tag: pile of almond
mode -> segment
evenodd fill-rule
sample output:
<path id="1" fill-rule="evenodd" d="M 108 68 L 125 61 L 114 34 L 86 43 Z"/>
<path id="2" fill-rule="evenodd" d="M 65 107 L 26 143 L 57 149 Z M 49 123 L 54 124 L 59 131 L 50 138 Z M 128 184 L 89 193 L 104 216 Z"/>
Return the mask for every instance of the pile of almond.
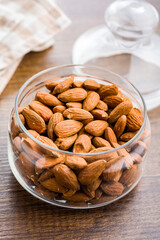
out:
<path id="1" fill-rule="evenodd" d="M 30 134 L 35 138 L 52 148 L 48 148 L 43 145 L 38 144 L 34 141 L 18 127 L 17 123 L 14 116 L 11 125 L 11 134 L 13 141 L 13 149 L 16 156 L 16 166 L 27 183 L 36 186 L 35 190 L 38 194 L 50 199 L 63 199 L 69 202 L 82 202 L 97 203 L 105 201 L 111 197 L 115 198 L 123 193 L 140 178 L 141 172 L 141 160 L 147 149 L 149 138 L 149 130 L 144 130 L 138 140 L 130 145 L 126 148 L 114 149 L 119 147 L 134 137 L 141 127 L 143 122 L 143 117 L 141 112 L 138 108 L 134 108 L 130 99 L 124 95 L 115 84 L 102 85 L 92 79 L 87 79 L 83 82 L 74 80 L 74 76 L 70 76 L 60 82 L 52 80 L 47 81 L 46 85 L 46 91 L 38 91 L 33 101 L 27 106 L 19 109 L 19 115 L 20 119 Z M 58 149 L 63 151 L 55 151 Z M 71 153 L 65 153 L 67 151 Z"/>

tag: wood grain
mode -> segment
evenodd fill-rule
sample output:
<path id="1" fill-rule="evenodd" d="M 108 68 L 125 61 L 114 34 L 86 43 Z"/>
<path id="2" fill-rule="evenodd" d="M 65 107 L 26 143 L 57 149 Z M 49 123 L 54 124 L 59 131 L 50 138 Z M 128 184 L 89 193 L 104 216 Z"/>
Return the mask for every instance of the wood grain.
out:
<path id="1" fill-rule="evenodd" d="M 143 178 L 136 188 L 127 196 L 121 200 L 108 206 L 97 209 L 87 210 L 71 210 L 51 206 L 33 197 L 23 189 L 15 179 L 12 174 L 8 163 L 7 148 L 7 126 L 10 112 L 13 106 L 15 97 L 20 86 L 30 77 L 39 71 L 52 66 L 71 63 L 71 52 L 73 43 L 79 35 L 90 27 L 103 23 L 103 18 L 104 10 L 111 1 L 107 0 L 91 0 L 87 1 L 83 0 L 79 1 L 69 0 L 59 0 L 59 5 L 73 21 L 72 25 L 57 36 L 55 46 L 43 52 L 27 54 L 24 58 L 10 82 L 0 98 L 0 111 L 1 115 L 0 122 L 0 239 L 50 239 L 61 240 L 65 239 L 90 240 L 108 240 L 112 239 L 117 240 L 160 240 L 160 107 L 150 112 L 149 114 L 152 130 L 152 137 L 150 149 L 146 161 L 146 167 Z M 158 1 L 152 0 L 151 2 L 155 5 L 160 13 L 160 5 Z"/>

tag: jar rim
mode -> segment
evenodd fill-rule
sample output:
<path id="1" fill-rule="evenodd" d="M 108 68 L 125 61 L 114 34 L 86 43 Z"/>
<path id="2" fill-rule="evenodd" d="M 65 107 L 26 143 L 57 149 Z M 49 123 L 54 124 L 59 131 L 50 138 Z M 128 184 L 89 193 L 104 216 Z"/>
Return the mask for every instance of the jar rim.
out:
<path id="1" fill-rule="evenodd" d="M 16 119 L 19 125 L 26 135 L 30 138 L 35 142 L 43 147 L 48 149 L 54 151 L 67 154 L 69 155 L 88 156 L 96 156 L 98 155 L 111 153 L 120 149 L 126 147 L 132 143 L 142 132 L 145 126 L 147 118 L 147 110 L 146 105 L 142 96 L 138 89 L 130 82 L 126 79 L 120 75 L 112 71 L 105 68 L 105 69 L 101 67 L 92 65 L 76 64 L 70 64 L 66 65 L 60 65 L 55 67 L 51 67 L 43 70 L 34 75 L 27 80 L 21 87 L 18 92 L 16 97 L 14 106 Z M 69 67 L 77 67 L 84 68 L 82 67 L 93 69 L 101 70 L 109 73 L 115 76 L 116 76 L 131 85 L 138 94 L 139 95 L 142 102 L 144 111 L 144 115 L 143 122 L 141 127 L 138 131 L 134 137 L 124 144 L 119 146 L 119 147 L 106 151 L 94 153 L 76 153 L 59 149 L 54 148 L 48 145 L 43 143 L 33 136 L 25 127 L 21 121 L 19 116 L 18 109 L 18 104 L 20 96 L 23 91 L 27 86 L 33 80 L 38 77 L 45 73 L 46 73 L 52 70 L 67 68 L 71 68 Z"/>

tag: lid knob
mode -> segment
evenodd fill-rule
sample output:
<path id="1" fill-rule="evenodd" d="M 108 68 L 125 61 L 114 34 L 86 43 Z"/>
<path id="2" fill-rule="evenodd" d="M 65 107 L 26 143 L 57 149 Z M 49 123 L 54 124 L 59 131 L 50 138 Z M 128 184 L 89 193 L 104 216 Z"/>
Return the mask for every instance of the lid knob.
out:
<path id="1" fill-rule="evenodd" d="M 154 6 L 147 2 L 143 0 L 118 0 L 114 2 L 106 9 L 105 16 L 105 20 L 107 25 L 112 32 L 120 37 L 126 38 L 129 39 L 139 39 L 144 38 L 151 34 L 155 29 L 157 26 L 159 22 L 159 15 L 157 11 Z"/>

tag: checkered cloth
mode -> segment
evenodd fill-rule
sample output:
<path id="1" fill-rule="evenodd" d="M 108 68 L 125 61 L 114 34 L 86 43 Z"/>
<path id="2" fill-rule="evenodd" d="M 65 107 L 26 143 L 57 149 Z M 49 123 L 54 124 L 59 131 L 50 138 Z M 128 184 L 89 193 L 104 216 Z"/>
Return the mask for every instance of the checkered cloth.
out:
<path id="1" fill-rule="evenodd" d="M 15 71 L 21 60 L 25 54 L 31 51 L 41 51 L 53 45 L 54 41 L 54 36 L 60 31 L 65 28 L 69 25 L 70 21 L 58 7 L 54 0 L 0 0 L 0 94 Z"/>

